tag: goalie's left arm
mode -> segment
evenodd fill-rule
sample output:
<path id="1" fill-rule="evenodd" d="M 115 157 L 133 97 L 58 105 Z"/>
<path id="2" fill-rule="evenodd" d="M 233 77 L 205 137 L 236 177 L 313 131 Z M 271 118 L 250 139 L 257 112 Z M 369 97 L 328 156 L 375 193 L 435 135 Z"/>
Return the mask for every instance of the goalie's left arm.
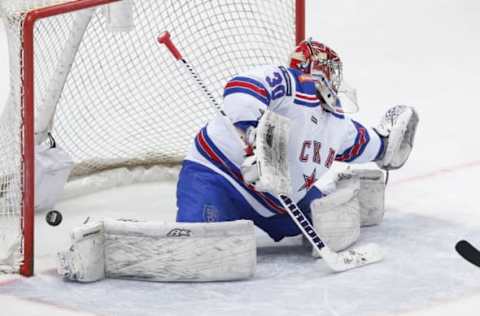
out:
<path id="1" fill-rule="evenodd" d="M 400 105 L 390 108 L 382 118 L 380 124 L 374 128 L 368 128 L 353 120 L 349 120 L 348 124 L 350 125 L 349 132 L 344 143 L 336 157 L 337 161 L 353 163 L 362 163 L 375 161 L 379 167 L 385 170 L 397 169 L 403 166 L 406 162 L 413 148 L 413 142 L 417 125 L 419 120 L 418 115 L 413 107 Z"/>
<path id="2" fill-rule="evenodd" d="M 385 146 L 384 138 L 382 137 L 372 128 L 367 127 L 360 123 L 345 116 L 346 132 L 343 141 L 336 155 L 335 160 L 337 161 L 349 163 L 365 163 L 377 160 L 383 153 Z"/>

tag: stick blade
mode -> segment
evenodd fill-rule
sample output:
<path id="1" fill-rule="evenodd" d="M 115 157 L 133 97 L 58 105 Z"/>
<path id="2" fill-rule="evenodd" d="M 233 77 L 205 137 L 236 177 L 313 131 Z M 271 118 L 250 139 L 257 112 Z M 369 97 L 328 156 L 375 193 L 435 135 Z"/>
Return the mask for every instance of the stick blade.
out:
<path id="1" fill-rule="evenodd" d="M 367 265 L 382 261 L 384 257 L 382 250 L 377 244 L 372 243 L 353 248 L 343 252 L 337 253 L 333 252 L 325 246 L 320 253 L 328 265 L 331 269 L 337 272 L 341 272 Z"/>
<path id="2" fill-rule="evenodd" d="M 460 240 L 455 246 L 456 251 L 466 260 L 472 264 L 478 267 L 480 267 L 480 252 L 471 244 L 468 241 L 464 240 Z"/>

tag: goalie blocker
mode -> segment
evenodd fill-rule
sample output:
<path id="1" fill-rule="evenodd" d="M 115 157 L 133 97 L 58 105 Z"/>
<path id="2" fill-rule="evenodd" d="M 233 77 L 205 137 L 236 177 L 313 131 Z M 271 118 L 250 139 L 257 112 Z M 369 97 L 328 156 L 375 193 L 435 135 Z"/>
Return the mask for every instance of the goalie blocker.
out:
<path id="1" fill-rule="evenodd" d="M 139 222 L 128 220 L 104 220 L 85 224 L 74 230 L 71 236 L 72 245 L 68 251 L 58 253 L 58 272 L 67 279 L 82 282 L 92 282 L 108 278 L 130 279 L 150 281 L 197 282 L 237 280 L 251 278 L 255 274 L 256 260 L 256 244 L 253 222 L 244 220 L 216 223 L 179 223 Z"/>

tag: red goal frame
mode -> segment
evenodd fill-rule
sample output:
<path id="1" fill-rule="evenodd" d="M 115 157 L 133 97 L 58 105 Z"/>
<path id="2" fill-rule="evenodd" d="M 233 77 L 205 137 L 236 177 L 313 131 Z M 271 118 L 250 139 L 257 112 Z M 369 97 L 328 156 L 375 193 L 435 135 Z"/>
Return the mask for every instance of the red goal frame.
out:
<path id="1" fill-rule="evenodd" d="M 20 274 L 24 276 L 32 276 L 34 272 L 34 220 L 35 216 L 34 211 L 35 171 L 34 160 L 34 95 L 34 28 L 37 21 L 45 18 L 115 2 L 120 0 L 75 0 L 70 2 L 30 11 L 26 14 L 23 26 L 23 41 L 22 45 L 23 75 L 22 85 L 23 89 L 23 95 L 22 99 L 23 107 L 22 115 L 23 120 L 22 141 L 22 169 L 23 173 L 22 196 L 23 203 L 21 212 L 23 237 L 23 262 L 20 268 Z M 295 0 L 296 15 L 295 19 L 296 35 L 296 44 L 305 38 L 305 0 Z"/>

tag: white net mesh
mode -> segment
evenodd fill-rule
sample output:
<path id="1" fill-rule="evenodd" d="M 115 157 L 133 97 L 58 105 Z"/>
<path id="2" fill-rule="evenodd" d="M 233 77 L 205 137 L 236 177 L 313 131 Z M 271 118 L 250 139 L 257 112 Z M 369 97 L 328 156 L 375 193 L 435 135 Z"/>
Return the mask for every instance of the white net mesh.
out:
<path id="1" fill-rule="evenodd" d="M 163 31 L 170 31 L 173 40 L 219 101 L 221 99 L 223 87 L 227 79 L 234 74 L 253 66 L 263 64 L 285 64 L 295 43 L 295 0 L 135 0 L 134 5 L 134 30 L 124 33 L 111 33 L 105 23 L 105 7 L 96 8 L 84 34 L 80 30 L 81 13 L 77 12 L 58 15 L 38 21 L 34 29 L 35 60 L 35 121 L 46 115 L 42 109 L 52 98 L 52 91 L 64 87 L 57 102 L 52 132 L 58 144 L 71 155 L 75 163 L 72 178 L 88 175 L 118 167 L 150 166 L 180 163 L 197 130 L 215 114 L 215 110 L 182 67 L 178 65 L 166 49 L 157 43 L 156 38 Z M 6 262 L 6 251 L 19 235 L 22 201 L 22 92 L 22 27 L 24 15 L 28 10 L 69 1 L 33 1 L 4 0 L 0 4 L 9 40 L 11 89 L 8 103 L 0 121 L 0 265 Z M 80 35 L 81 41 L 77 51 L 73 40 Z M 73 57 L 71 70 L 64 64 Z M 61 75 L 67 70 L 68 75 L 64 83 Z"/>

